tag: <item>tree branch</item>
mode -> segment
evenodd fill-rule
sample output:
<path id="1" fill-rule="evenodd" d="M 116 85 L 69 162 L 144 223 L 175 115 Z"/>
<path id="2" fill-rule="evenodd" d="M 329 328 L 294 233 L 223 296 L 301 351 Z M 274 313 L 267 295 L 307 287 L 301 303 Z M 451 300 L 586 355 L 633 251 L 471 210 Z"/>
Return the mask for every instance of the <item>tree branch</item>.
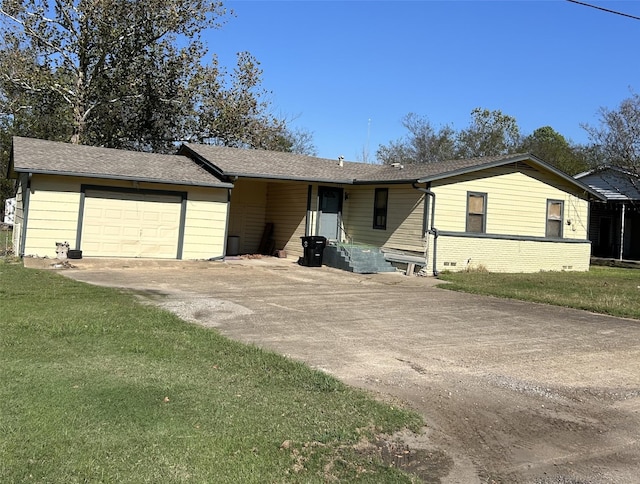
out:
<path id="1" fill-rule="evenodd" d="M 72 70 L 77 71 L 77 67 L 67 52 L 60 47 L 55 45 L 29 26 L 23 21 L 7 13 L 4 9 L 0 8 L 0 13 L 21 26 L 29 37 L 34 38 L 61 56 L 65 62 Z M 47 20 L 45 17 L 41 16 L 41 20 Z M 27 13 L 27 15 L 36 15 L 31 13 Z"/>

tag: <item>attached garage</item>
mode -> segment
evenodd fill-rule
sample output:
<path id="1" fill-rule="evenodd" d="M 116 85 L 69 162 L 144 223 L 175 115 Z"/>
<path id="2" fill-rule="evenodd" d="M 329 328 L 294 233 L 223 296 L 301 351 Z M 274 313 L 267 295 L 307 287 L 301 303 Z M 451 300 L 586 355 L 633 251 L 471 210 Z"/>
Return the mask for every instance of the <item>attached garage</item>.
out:
<path id="1" fill-rule="evenodd" d="M 107 256 L 181 259 L 180 232 L 184 195 L 180 194 L 168 194 L 161 192 L 126 192 L 116 189 L 109 191 L 88 188 L 84 193 L 84 202 L 81 231 L 81 245 L 85 254 L 97 257 Z"/>
<path id="2" fill-rule="evenodd" d="M 17 137 L 13 141 L 10 174 L 18 179 L 17 188 L 18 211 L 14 233 L 14 247 L 20 256 L 56 257 L 56 243 L 68 242 L 71 249 L 80 250 L 83 257 L 111 257 L 177 259 L 211 259 L 224 257 L 228 222 L 230 191 L 233 185 L 222 181 L 198 163 L 185 156 L 144 153 L 76 145 Z"/>

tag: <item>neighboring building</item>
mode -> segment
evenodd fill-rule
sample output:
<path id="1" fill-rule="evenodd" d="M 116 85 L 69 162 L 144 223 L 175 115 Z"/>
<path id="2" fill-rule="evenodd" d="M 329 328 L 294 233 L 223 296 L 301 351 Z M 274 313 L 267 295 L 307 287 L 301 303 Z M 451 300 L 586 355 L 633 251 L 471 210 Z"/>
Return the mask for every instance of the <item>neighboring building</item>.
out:
<path id="1" fill-rule="evenodd" d="M 187 157 L 133 152 L 14 137 L 9 172 L 17 181 L 17 203 L 14 228 L 14 252 L 22 256 L 56 257 L 56 243 L 68 242 L 72 250 L 83 250 L 83 255 L 91 257 L 133 257 L 203 259 L 224 257 L 225 233 L 231 184 L 223 182 Z"/>
<path id="2" fill-rule="evenodd" d="M 227 240 L 233 240 L 233 252 L 254 253 L 284 249 L 290 257 L 303 255 L 301 236 L 320 235 L 338 244 L 365 244 L 383 249 L 390 258 L 413 260 L 434 271 L 484 269 L 497 272 L 533 272 L 543 270 L 588 270 L 592 243 L 587 238 L 589 200 L 604 199 L 596 191 L 529 154 L 523 154 L 415 165 L 374 165 L 316 158 L 295 154 L 188 144 L 180 147 L 177 155 L 155 155 L 20 138 L 14 139 L 10 170 L 18 180 L 15 244 L 17 254 L 55 257 L 56 242 L 67 242 L 86 257 L 143 257 L 189 259 L 212 259 L 227 255 Z"/>
<path id="3" fill-rule="evenodd" d="M 12 198 L 5 199 L 5 205 L 3 221 L 4 224 L 12 226 L 14 223 L 16 204 L 16 197 Z"/>
<path id="4" fill-rule="evenodd" d="M 591 246 L 587 236 L 589 200 L 603 198 L 587 186 L 538 159 L 526 154 L 403 166 L 362 164 L 314 158 L 292 154 L 196 145 L 183 145 L 179 152 L 211 167 L 218 176 L 234 183 L 230 212 L 229 234 L 240 238 L 240 251 L 250 253 L 257 250 L 266 224 L 273 227 L 275 246 L 296 255 L 301 255 L 300 236 L 320 235 L 336 241 L 376 246 L 386 251 L 424 261 L 423 265 L 439 271 L 481 268 L 498 272 L 533 272 L 543 270 L 588 270 Z"/>
<path id="5" fill-rule="evenodd" d="M 592 242 L 592 255 L 596 257 L 611 258 L 622 260 L 640 260 L 640 181 L 636 175 L 616 167 L 605 166 L 600 168 L 576 175 L 576 179 L 585 184 L 603 196 L 604 200 L 591 204 L 589 235 Z"/>

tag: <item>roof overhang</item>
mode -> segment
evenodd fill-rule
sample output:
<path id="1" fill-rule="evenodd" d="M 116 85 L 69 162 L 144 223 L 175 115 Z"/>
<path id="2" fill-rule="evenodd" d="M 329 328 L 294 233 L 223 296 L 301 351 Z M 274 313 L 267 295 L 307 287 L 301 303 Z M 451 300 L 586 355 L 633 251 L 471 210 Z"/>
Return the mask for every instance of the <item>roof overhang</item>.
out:
<path id="1" fill-rule="evenodd" d="M 303 177 L 275 175 L 271 175 L 247 173 L 224 172 L 228 177 L 237 178 L 245 178 L 278 181 L 295 181 L 309 183 L 345 184 L 350 185 L 355 183 L 355 180 L 351 179 L 337 179 L 319 178 Z"/>
<path id="2" fill-rule="evenodd" d="M 357 179 L 353 181 L 353 185 L 389 185 L 408 184 L 412 184 L 418 181 L 414 178 L 397 178 L 399 179 L 373 180 L 369 180 L 365 179 L 359 180 Z"/>
<path id="3" fill-rule="evenodd" d="M 23 169 L 13 169 L 14 173 L 20 173 L 37 174 L 61 176 L 103 179 L 138 182 L 161 184 L 192 186 L 212 188 L 233 188 L 233 184 L 224 182 L 208 184 L 199 182 L 175 180 L 151 179 L 152 178 L 126 176 L 110 175 L 81 172 L 72 172 L 45 170 L 37 170 L 25 168 Z"/>

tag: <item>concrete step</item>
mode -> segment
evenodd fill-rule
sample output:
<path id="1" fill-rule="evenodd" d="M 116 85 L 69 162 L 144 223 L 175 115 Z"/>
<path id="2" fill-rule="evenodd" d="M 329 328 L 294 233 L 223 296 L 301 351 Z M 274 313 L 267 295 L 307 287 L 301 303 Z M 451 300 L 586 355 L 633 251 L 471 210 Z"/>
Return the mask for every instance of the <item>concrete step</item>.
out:
<path id="1" fill-rule="evenodd" d="M 329 266 L 352 272 L 361 273 L 395 272 L 396 270 L 385 258 L 383 253 L 377 247 L 347 246 L 326 246 L 323 256 L 323 263 Z"/>

